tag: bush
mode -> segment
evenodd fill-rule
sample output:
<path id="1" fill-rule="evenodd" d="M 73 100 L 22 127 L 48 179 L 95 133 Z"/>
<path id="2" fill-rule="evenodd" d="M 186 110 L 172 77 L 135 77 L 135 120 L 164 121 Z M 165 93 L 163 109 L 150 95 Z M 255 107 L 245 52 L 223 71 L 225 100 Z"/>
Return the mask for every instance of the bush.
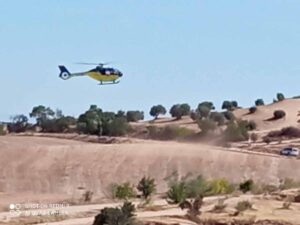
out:
<path id="1" fill-rule="evenodd" d="M 185 201 L 187 197 L 187 190 L 186 185 L 184 181 L 180 181 L 178 182 L 174 182 L 169 188 L 168 193 L 167 191 L 168 202 L 171 204 L 176 204 L 181 203 Z"/>
<path id="2" fill-rule="evenodd" d="M 130 198 L 132 198 L 136 196 L 133 185 L 132 185 L 128 182 L 127 182 L 120 185 L 113 185 L 113 197 L 120 199 L 126 200 Z"/>
<path id="3" fill-rule="evenodd" d="M 268 136 L 264 136 L 263 138 L 263 142 L 267 143 L 265 144 L 270 144 L 272 141 L 273 140 L 269 137 Z"/>
<path id="4" fill-rule="evenodd" d="M 190 198 L 194 198 L 201 195 L 205 195 L 207 192 L 209 188 L 209 184 L 208 183 L 202 176 L 199 176 L 194 179 L 187 180 L 186 183 L 186 189 L 187 197 Z"/>
<path id="5" fill-rule="evenodd" d="M 239 107 L 238 106 L 238 105 L 237 101 L 231 101 L 231 105 L 235 108 Z"/>
<path id="6" fill-rule="evenodd" d="M 201 131 L 203 134 L 207 134 L 210 131 L 214 131 L 217 127 L 216 123 L 210 119 L 203 119 L 205 120 L 200 120 L 198 121 L 198 125 L 201 130 Z"/>
<path id="7" fill-rule="evenodd" d="M 257 106 L 261 106 L 265 104 L 264 103 L 263 99 L 257 99 L 255 102 L 256 107 Z"/>
<path id="8" fill-rule="evenodd" d="M 175 125 L 169 125 L 164 127 L 150 126 L 147 127 L 149 133 L 149 137 L 152 139 L 165 140 L 172 140 L 186 138 L 194 134 L 194 131 L 191 130 L 184 127 L 180 127 Z"/>
<path id="9" fill-rule="evenodd" d="M 149 177 L 143 177 L 139 182 L 137 188 L 141 193 L 142 191 L 142 196 L 146 199 L 150 198 L 151 195 L 156 191 L 156 187 L 155 180 Z"/>
<path id="10" fill-rule="evenodd" d="M 256 142 L 258 139 L 258 135 L 255 133 L 251 133 L 250 138 L 251 141 Z"/>
<path id="11" fill-rule="evenodd" d="M 183 116 L 189 115 L 191 110 L 191 106 L 190 108 L 189 104 L 185 103 L 183 104 L 181 104 L 180 107 L 183 113 Z"/>
<path id="12" fill-rule="evenodd" d="M 222 109 L 227 109 L 225 110 L 231 111 L 238 107 L 238 105 L 237 101 L 231 101 L 225 100 L 222 105 Z"/>
<path id="13" fill-rule="evenodd" d="M 200 220 L 198 217 L 201 213 L 201 211 L 200 210 L 203 204 L 203 196 L 199 196 L 192 200 L 185 200 L 185 201 L 180 203 L 179 206 L 182 209 L 188 209 L 187 212 L 187 216 L 189 219 L 197 224 L 200 224 L 201 221 Z"/>
<path id="14" fill-rule="evenodd" d="M 115 207 L 117 208 L 113 208 L 111 207 L 102 209 L 100 213 L 95 218 L 93 225 L 132 225 L 136 224 L 135 221 L 134 215 L 135 207 L 132 203 L 128 202 L 125 202 L 121 208 Z"/>
<path id="15" fill-rule="evenodd" d="M 127 121 L 130 122 L 137 122 L 137 121 L 145 119 L 144 118 L 144 112 L 140 111 L 127 111 L 126 116 Z M 120 111 L 119 112 L 117 115 L 119 114 L 119 117 L 123 117 Z"/>
<path id="16" fill-rule="evenodd" d="M 280 119 L 285 117 L 286 115 L 285 111 L 281 110 L 275 110 L 273 114 L 275 120 L 276 119 Z"/>
<path id="17" fill-rule="evenodd" d="M 277 93 L 277 96 L 276 94 L 277 98 L 278 101 L 283 101 L 285 98 L 283 94 L 281 93 Z"/>
<path id="18" fill-rule="evenodd" d="M 112 136 L 122 136 L 126 134 L 127 134 L 129 127 L 126 119 L 121 117 L 115 117 L 111 122 L 107 124 L 107 135 Z"/>
<path id="19" fill-rule="evenodd" d="M 203 106 L 208 108 L 210 110 L 214 110 L 215 108 L 212 102 L 206 101 L 199 103 L 197 109 L 198 109 Z"/>
<path id="20" fill-rule="evenodd" d="M 223 112 L 224 117 L 229 121 L 231 121 L 235 120 L 235 117 L 233 113 L 229 111 L 224 111 L 226 112 Z"/>
<path id="21" fill-rule="evenodd" d="M 246 193 L 252 190 L 254 185 L 254 184 L 253 180 L 249 179 L 251 180 L 247 180 L 244 182 L 240 183 L 239 188 L 243 193 Z"/>
<path id="22" fill-rule="evenodd" d="M 217 112 L 212 112 L 210 115 L 210 119 L 217 123 L 219 126 L 224 125 L 225 121 L 225 117 L 224 114 Z"/>
<path id="23" fill-rule="evenodd" d="M 197 112 L 199 116 L 200 120 L 202 118 L 207 118 L 209 116 L 211 109 L 206 106 L 201 106 L 197 108 Z"/>
<path id="24" fill-rule="evenodd" d="M 208 186 L 208 190 L 207 195 L 215 195 L 224 194 L 228 194 L 232 193 L 235 189 L 234 185 L 230 183 L 226 179 L 222 178 L 218 179 L 214 179 L 210 181 L 209 180 Z"/>
<path id="25" fill-rule="evenodd" d="M 241 201 L 237 203 L 236 207 L 235 207 L 238 212 L 242 212 L 247 210 L 252 209 L 252 203 L 248 202 L 250 201 L 244 200 L 246 201 Z"/>
<path id="26" fill-rule="evenodd" d="M 280 129 L 282 130 L 272 131 L 267 134 L 267 137 L 272 138 L 284 137 L 291 138 L 296 138 L 300 137 L 300 129 L 295 127 L 289 126 L 291 127 L 287 127 Z"/>
<path id="27" fill-rule="evenodd" d="M 239 121 L 237 122 L 232 122 L 229 124 L 228 125 L 224 132 L 224 137 L 225 141 L 229 141 L 233 142 L 238 141 L 243 141 L 248 140 L 249 136 L 248 131 L 249 128 L 246 126 L 248 126 L 248 122 L 246 121 Z"/>
<path id="28" fill-rule="evenodd" d="M 190 106 L 187 104 L 177 104 L 172 106 L 169 113 L 170 113 L 172 117 L 176 117 L 176 119 L 181 119 L 182 116 L 187 115 L 190 113 Z"/>
<path id="29" fill-rule="evenodd" d="M 249 108 L 249 113 L 252 114 L 256 112 L 257 110 L 258 109 L 254 106 Z"/>

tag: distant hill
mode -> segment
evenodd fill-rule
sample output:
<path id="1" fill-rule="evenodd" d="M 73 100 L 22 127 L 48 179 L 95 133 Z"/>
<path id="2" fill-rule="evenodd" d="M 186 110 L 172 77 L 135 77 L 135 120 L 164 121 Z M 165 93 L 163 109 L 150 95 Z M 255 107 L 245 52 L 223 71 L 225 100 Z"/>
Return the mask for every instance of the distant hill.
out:
<path id="1" fill-rule="evenodd" d="M 285 99 L 285 100 L 274 103 L 268 105 L 258 106 L 256 112 L 252 114 L 249 113 L 249 108 L 244 108 L 238 109 L 233 112 L 237 118 L 248 120 L 252 120 L 256 122 L 258 131 L 264 131 L 281 129 L 281 128 L 289 126 L 299 126 L 298 120 L 300 120 L 300 116 L 297 115 L 300 110 L 300 99 Z M 283 110 L 286 114 L 285 118 L 276 120 L 272 120 L 273 116 L 273 112 L 276 110 Z"/>

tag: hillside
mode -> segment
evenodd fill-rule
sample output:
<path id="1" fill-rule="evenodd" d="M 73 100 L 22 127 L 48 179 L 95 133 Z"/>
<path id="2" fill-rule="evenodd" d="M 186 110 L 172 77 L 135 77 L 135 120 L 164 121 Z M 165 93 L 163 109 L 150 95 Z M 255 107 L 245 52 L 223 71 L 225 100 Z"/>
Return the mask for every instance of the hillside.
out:
<path id="1" fill-rule="evenodd" d="M 257 130 L 262 131 L 274 130 L 289 126 L 298 126 L 298 121 L 300 118 L 298 115 L 299 110 L 300 112 L 300 99 L 285 99 L 285 100 L 267 105 L 259 106 L 258 105 L 257 110 L 254 114 L 249 114 L 249 108 L 244 108 L 235 110 L 234 113 L 236 117 L 248 120 L 252 120 L 256 122 L 257 126 Z M 277 120 L 272 120 L 274 110 L 284 110 L 286 114 L 285 118 Z"/>
<path id="2" fill-rule="evenodd" d="M 135 143 L 113 144 L 94 144 L 53 138 L 31 137 L 19 137 L 8 136 L 0 138 L 0 192 L 2 196 L 16 193 L 24 199 L 23 193 L 29 193 L 29 196 L 36 195 L 61 195 L 68 199 L 76 197 L 80 190 L 91 190 L 99 197 L 104 197 L 110 194 L 109 186 L 114 182 L 119 183 L 126 181 L 137 182 L 143 175 L 150 175 L 157 180 L 159 193 L 166 190 L 165 178 L 176 171 L 182 176 L 190 173 L 203 175 L 208 178 L 215 177 L 224 177 L 236 182 L 249 178 L 265 182 L 277 183 L 279 178 L 290 177 L 296 179 L 300 176 L 300 165 L 298 160 L 282 158 L 277 156 L 260 155 L 234 151 L 227 149 L 198 144 L 193 144 L 170 142 L 148 141 Z M 295 172 L 290 173 L 291 169 Z"/>

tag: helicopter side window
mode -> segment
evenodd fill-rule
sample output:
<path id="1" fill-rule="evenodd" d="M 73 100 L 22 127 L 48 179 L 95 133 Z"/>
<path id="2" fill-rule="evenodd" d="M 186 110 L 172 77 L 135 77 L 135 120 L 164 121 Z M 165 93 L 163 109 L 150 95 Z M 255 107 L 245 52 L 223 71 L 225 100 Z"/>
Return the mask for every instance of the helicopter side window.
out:
<path id="1" fill-rule="evenodd" d="M 108 75 L 112 74 L 111 73 L 111 71 L 109 70 L 105 70 L 105 74 Z"/>

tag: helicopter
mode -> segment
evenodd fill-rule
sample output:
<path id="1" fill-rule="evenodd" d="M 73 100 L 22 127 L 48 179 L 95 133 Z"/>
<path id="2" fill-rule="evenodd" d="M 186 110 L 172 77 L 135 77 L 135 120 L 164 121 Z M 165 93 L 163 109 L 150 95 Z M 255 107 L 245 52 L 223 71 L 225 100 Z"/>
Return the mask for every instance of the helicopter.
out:
<path id="1" fill-rule="evenodd" d="M 123 76 L 122 72 L 114 68 L 103 67 L 109 63 L 77 63 L 75 64 L 88 65 L 97 65 L 96 67 L 88 71 L 83 72 L 71 73 L 70 73 L 64 65 L 60 65 L 58 66 L 60 71 L 59 77 L 64 80 L 66 80 L 73 77 L 80 76 L 88 76 L 98 81 L 100 81 L 99 85 L 114 84 L 116 84 L 120 82 L 116 80 Z"/>

